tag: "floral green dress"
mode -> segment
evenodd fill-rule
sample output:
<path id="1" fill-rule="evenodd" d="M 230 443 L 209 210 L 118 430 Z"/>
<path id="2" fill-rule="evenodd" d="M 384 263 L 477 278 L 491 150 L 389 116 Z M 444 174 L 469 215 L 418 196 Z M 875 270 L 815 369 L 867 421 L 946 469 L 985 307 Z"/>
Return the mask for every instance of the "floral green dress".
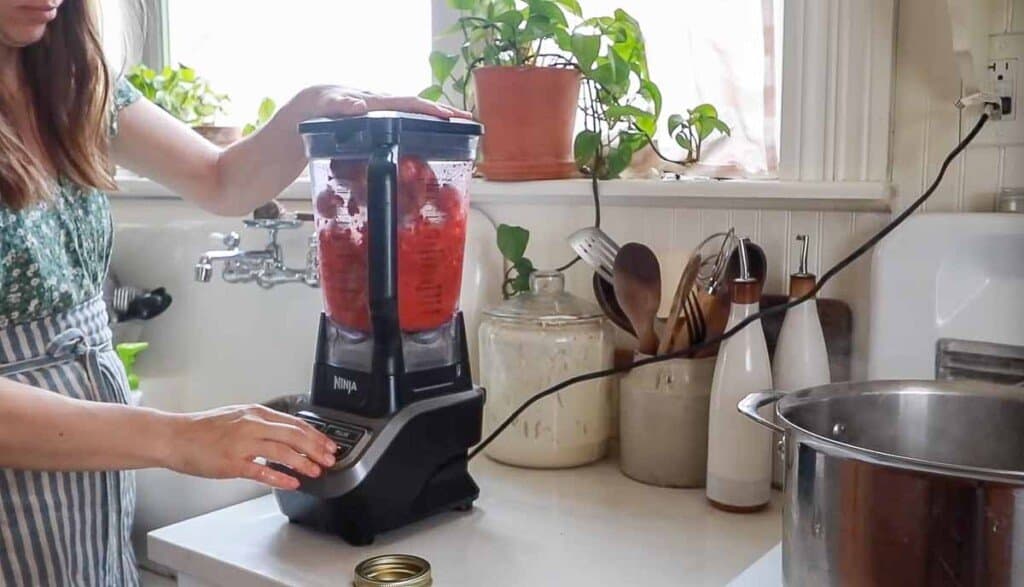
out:
<path id="1" fill-rule="evenodd" d="M 0 201 L 0 328 L 29 321 L 67 310 L 101 294 L 109 263 L 112 240 L 112 227 L 109 202 L 106 194 L 94 188 L 82 188 L 60 177 L 54 198 L 20 210 L 12 210 Z M 115 85 L 110 133 L 113 137 L 117 131 L 117 113 L 140 97 L 138 91 L 121 77 Z"/>
<path id="2" fill-rule="evenodd" d="M 110 259 L 112 228 L 108 197 L 98 190 L 83 188 L 61 178 L 53 198 L 19 211 L 0 205 L 0 377 L 79 400 L 127 404 L 129 386 L 122 366 L 113 350 L 105 303 L 100 295 Z M 131 587 L 138 585 L 138 575 L 130 537 L 136 497 L 132 471 L 59 471 L 0 468 L 0 586 L 33 586 L 49 585 Z M 140 97 L 126 82 L 117 82 L 110 133 L 115 134 L 117 113 Z"/>

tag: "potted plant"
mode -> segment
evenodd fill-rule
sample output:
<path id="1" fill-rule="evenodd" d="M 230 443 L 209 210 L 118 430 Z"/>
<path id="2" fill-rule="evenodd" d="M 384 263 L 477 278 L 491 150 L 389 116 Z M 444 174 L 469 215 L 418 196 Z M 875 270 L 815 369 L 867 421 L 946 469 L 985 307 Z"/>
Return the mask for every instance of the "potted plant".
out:
<path id="1" fill-rule="evenodd" d="M 716 131 L 725 136 L 731 136 L 731 128 L 718 117 L 718 111 L 713 105 L 705 103 L 688 110 L 686 116 L 675 114 L 671 115 L 668 120 L 668 131 L 674 139 L 687 153 L 686 159 L 678 163 L 688 165 L 697 163 L 701 158 L 704 141 L 710 137 Z"/>
<path id="2" fill-rule="evenodd" d="M 612 17 L 584 19 L 577 0 L 449 0 L 449 4 L 463 13 L 455 27 L 464 40 L 458 56 L 435 51 L 429 58 L 435 83 L 421 94 L 430 99 L 448 98 L 453 103 L 451 92 L 461 97 L 463 107 L 472 107 L 487 130 L 483 140 L 481 171 L 487 179 L 498 180 L 555 179 L 573 176 L 577 167 L 593 168 L 602 177 L 616 177 L 642 142 L 640 132 L 620 138 L 619 133 L 636 125 L 652 132 L 660 110 L 660 94 L 649 78 L 643 39 L 636 21 L 620 10 Z M 580 103 L 580 80 L 586 81 L 582 110 L 591 133 L 573 140 L 576 112 Z M 580 156 L 581 149 L 592 155 L 586 158 Z"/>
<path id="3" fill-rule="evenodd" d="M 137 65 L 127 75 L 128 81 L 148 99 L 176 118 L 189 125 L 197 132 L 219 146 L 227 146 L 242 138 L 242 129 L 238 127 L 214 125 L 217 115 L 226 112 L 225 106 L 230 100 L 228 96 L 214 91 L 207 80 L 197 75 L 193 69 L 180 64 L 175 68 L 168 66 L 157 72 L 143 65 Z"/>

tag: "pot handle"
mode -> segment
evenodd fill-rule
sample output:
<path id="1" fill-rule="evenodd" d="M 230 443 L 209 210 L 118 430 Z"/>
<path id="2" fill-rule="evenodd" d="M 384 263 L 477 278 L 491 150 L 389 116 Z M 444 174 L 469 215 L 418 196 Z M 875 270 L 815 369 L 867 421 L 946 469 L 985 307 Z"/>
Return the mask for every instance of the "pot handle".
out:
<path id="1" fill-rule="evenodd" d="M 786 430 L 773 422 L 765 419 L 759 414 L 757 410 L 766 405 L 775 403 L 782 398 L 785 394 L 777 391 L 763 391 L 749 394 L 737 405 L 737 410 L 756 423 L 771 429 L 781 434 L 785 434 Z"/>

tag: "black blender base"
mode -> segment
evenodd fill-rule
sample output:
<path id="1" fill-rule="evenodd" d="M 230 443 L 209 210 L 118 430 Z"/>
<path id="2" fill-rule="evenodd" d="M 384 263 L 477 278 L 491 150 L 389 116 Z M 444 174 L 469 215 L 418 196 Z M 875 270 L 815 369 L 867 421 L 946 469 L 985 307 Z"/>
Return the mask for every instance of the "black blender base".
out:
<path id="1" fill-rule="evenodd" d="M 429 480 L 420 497 L 407 508 L 382 512 L 381 516 L 371 515 L 366 501 L 373 498 L 358 490 L 340 497 L 323 499 L 299 492 L 278 492 L 278 502 L 291 522 L 322 532 L 338 536 L 353 546 L 365 546 L 373 543 L 377 534 L 401 527 L 447 511 L 470 511 L 479 494 L 479 489 L 467 471 L 463 461 L 461 474 L 450 470 L 441 471 L 437 476 Z"/>
<path id="2" fill-rule="evenodd" d="M 358 460 L 341 470 L 326 471 L 320 479 L 305 479 L 298 491 L 274 491 L 282 511 L 292 522 L 335 535 L 356 546 L 371 544 L 377 534 L 406 525 L 445 511 L 470 509 L 479 495 L 479 488 L 468 472 L 467 450 L 480 440 L 484 391 L 476 388 L 450 396 L 426 400 L 408 406 L 396 414 L 377 432 Z"/>

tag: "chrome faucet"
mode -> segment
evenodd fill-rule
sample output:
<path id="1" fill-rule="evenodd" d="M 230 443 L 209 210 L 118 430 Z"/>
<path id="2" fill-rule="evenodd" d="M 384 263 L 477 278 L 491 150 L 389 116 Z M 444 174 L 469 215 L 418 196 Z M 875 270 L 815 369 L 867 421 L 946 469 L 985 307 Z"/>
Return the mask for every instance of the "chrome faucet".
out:
<path id="1" fill-rule="evenodd" d="M 264 249 L 248 251 L 240 249 L 240 236 L 236 231 L 225 234 L 214 233 L 210 235 L 220 240 L 226 248 L 221 250 L 211 250 L 202 254 L 194 268 L 194 279 L 199 282 L 208 282 L 212 279 L 214 263 L 224 262 L 222 278 L 229 283 L 246 283 L 253 282 L 266 289 L 286 283 L 302 283 L 311 287 L 319 287 L 316 234 L 311 235 L 308 242 L 305 268 L 288 268 L 284 261 L 282 248 L 278 241 L 278 231 L 299 228 L 309 219 L 308 215 L 284 213 L 277 217 L 245 219 L 243 223 L 246 227 L 267 230 L 269 242 Z"/>

